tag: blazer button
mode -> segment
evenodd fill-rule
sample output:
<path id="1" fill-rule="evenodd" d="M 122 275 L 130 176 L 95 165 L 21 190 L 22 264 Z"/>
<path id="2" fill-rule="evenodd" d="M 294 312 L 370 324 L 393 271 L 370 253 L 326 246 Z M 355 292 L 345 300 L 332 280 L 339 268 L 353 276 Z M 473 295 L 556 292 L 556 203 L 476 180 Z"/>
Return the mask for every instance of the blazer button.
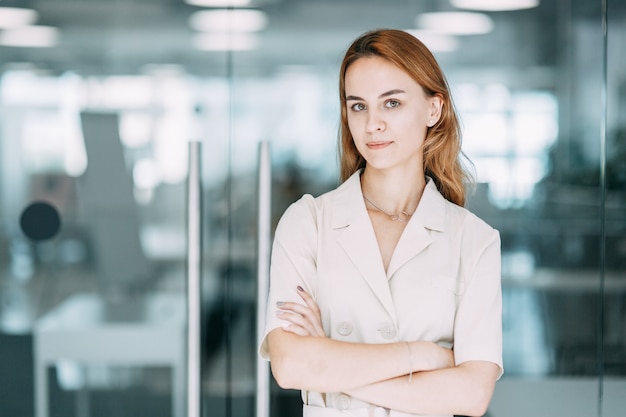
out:
<path id="1" fill-rule="evenodd" d="M 352 333 L 353 327 L 349 322 L 340 322 L 337 326 L 337 331 L 340 335 L 344 336 L 348 336 Z"/>
<path id="2" fill-rule="evenodd" d="M 382 407 L 375 407 L 373 415 L 375 417 L 388 417 L 389 415 L 389 410 Z"/>
<path id="3" fill-rule="evenodd" d="M 394 325 L 387 325 L 378 329 L 379 332 L 382 337 L 387 340 L 395 338 L 397 333 Z"/>
<path id="4" fill-rule="evenodd" d="M 345 394 L 341 394 L 337 396 L 337 408 L 340 410 L 345 410 L 349 409 L 351 402 L 351 400 L 349 396 Z"/>

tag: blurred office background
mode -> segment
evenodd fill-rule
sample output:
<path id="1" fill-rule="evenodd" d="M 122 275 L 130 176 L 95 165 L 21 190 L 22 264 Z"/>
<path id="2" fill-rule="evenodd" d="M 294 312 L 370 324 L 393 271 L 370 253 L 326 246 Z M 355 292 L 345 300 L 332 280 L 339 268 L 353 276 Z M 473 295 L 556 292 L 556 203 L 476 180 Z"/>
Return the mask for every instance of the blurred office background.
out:
<path id="1" fill-rule="evenodd" d="M 272 162 L 272 223 L 301 193 L 319 194 L 337 185 L 336 136 L 338 121 L 337 76 L 342 53 L 354 37 L 371 28 L 390 27 L 414 31 L 434 52 L 448 76 L 464 126 L 464 149 L 475 165 L 479 182 L 468 206 L 501 232 L 503 255 L 504 355 L 506 373 L 498 384 L 489 414 L 493 417 L 538 416 L 621 417 L 626 407 L 626 4 L 623 0 L 230 0 L 4 0 L 0 2 L 0 417 L 181 415 L 184 334 L 186 186 L 189 140 L 202 141 L 203 219 L 203 342 L 202 397 L 206 416 L 254 416 L 256 343 L 257 150 L 261 141 L 270 143 Z M 24 211 L 41 201 L 59 211 L 60 231 L 38 238 L 28 234 Z M 271 416 L 299 415 L 300 395 L 271 386 Z M 56 219 L 44 210 L 35 219 Z"/>

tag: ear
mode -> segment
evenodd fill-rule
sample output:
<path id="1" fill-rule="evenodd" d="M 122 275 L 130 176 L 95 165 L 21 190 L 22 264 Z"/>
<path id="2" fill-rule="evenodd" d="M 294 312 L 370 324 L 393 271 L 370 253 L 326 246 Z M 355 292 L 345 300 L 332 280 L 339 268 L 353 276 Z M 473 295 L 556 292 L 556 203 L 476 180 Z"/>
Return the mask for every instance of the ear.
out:
<path id="1" fill-rule="evenodd" d="M 436 94 L 428 99 L 430 100 L 429 108 L 429 116 L 427 125 L 430 127 L 434 126 L 438 122 L 441 117 L 443 106 L 443 98 L 440 94 Z"/>

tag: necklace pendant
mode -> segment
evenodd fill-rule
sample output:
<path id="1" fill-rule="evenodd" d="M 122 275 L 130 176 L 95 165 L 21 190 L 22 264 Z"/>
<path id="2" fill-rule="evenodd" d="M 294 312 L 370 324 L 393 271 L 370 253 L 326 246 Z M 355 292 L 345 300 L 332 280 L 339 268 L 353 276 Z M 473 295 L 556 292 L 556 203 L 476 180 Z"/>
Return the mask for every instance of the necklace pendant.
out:
<path id="1" fill-rule="evenodd" d="M 411 215 L 404 211 L 401 211 L 401 212 L 394 214 L 393 214 L 389 216 L 392 221 L 394 221 L 407 222 L 410 218 Z"/>
<path id="2" fill-rule="evenodd" d="M 388 216 L 390 220 L 395 221 L 403 222 L 407 222 L 413 214 L 410 214 L 405 211 L 401 211 L 397 213 L 389 213 L 383 210 L 375 204 L 364 195 L 362 197 L 378 211 Z"/>

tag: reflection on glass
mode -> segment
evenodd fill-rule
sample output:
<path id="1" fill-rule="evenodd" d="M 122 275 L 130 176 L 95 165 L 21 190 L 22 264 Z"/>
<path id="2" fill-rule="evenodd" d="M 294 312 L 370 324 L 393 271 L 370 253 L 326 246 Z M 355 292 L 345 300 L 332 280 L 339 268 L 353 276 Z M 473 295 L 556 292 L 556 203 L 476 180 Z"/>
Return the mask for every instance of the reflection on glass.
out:
<path id="1" fill-rule="evenodd" d="M 506 86 L 497 84 L 484 86 L 466 84 L 459 86 L 457 102 L 465 124 L 464 149 L 476 167 L 478 181 L 488 185 L 488 196 L 491 203 L 502 209 L 524 206 L 533 196 L 534 186 L 543 179 L 550 170 L 548 152 L 558 138 L 558 111 L 556 98 L 550 92 L 532 91 L 510 92 Z"/>

